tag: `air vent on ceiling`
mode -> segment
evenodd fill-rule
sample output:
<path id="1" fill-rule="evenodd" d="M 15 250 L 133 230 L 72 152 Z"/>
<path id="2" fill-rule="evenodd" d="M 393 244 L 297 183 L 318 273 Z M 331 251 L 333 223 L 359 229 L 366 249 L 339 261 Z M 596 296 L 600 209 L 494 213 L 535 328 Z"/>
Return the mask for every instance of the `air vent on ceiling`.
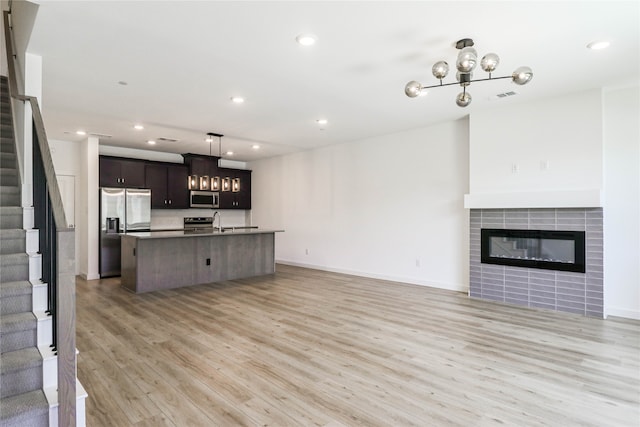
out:
<path id="1" fill-rule="evenodd" d="M 158 141 L 169 142 L 178 142 L 178 140 L 176 139 L 161 137 L 157 138 Z"/>
<path id="2" fill-rule="evenodd" d="M 112 138 L 112 135 L 97 133 L 93 132 L 89 132 L 88 135 L 95 136 L 103 138 Z"/>
<path id="3" fill-rule="evenodd" d="M 501 93 L 496 95 L 495 94 L 496 98 L 500 99 L 512 96 L 517 95 L 517 92 L 513 91 L 508 91 L 510 92 Z"/>

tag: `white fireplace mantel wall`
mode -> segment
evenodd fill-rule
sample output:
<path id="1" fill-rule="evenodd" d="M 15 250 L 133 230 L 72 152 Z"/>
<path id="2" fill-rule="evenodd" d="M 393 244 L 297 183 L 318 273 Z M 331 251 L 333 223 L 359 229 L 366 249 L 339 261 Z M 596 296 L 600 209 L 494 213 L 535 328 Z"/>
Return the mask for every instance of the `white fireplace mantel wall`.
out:
<path id="1" fill-rule="evenodd" d="M 603 134 L 602 95 L 599 89 L 563 97 L 557 97 L 524 104 L 518 104 L 481 111 L 470 115 L 470 191 L 465 200 L 468 208 L 524 208 L 601 207 L 600 191 L 603 187 Z"/>
<path id="2" fill-rule="evenodd" d="M 604 208 L 604 314 L 640 319 L 640 268 L 637 262 L 640 257 L 640 184 L 639 88 L 636 84 L 623 88 L 589 91 L 522 104 L 512 104 L 471 114 L 469 134 L 470 142 L 470 173 L 469 194 L 465 195 L 465 208 L 476 209 L 561 208 Z"/>

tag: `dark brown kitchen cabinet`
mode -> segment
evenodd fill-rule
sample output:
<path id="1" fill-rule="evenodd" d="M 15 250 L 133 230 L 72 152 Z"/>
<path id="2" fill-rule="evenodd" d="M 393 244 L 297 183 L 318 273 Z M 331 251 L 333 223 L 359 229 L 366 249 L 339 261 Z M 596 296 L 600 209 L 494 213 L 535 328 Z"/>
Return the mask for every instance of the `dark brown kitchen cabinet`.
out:
<path id="1" fill-rule="evenodd" d="M 144 169 L 146 188 L 151 188 L 151 208 L 155 209 L 159 208 L 164 209 L 185 209 L 189 207 L 189 191 L 187 187 L 188 177 L 189 171 L 187 165 L 149 162 L 145 165 Z"/>
<path id="2" fill-rule="evenodd" d="M 99 181 L 100 187 L 112 187 L 145 188 L 145 170 L 144 166 L 145 162 L 141 160 L 121 158 L 115 157 L 99 156 Z"/>
<path id="3" fill-rule="evenodd" d="M 251 170 L 244 170 L 223 168 L 219 168 L 218 172 L 221 180 L 220 205 L 220 209 L 242 209 L 246 210 L 251 209 Z"/>
<path id="4" fill-rule="evenodd" d="M 218 157 L 212 156 L 207 156 L 191 154 L 183 154 L 185 164 L 189 166 L 189 175 L 196 175 L 199 177 L 206 176 L 213 177 L 218 175 Z"/>

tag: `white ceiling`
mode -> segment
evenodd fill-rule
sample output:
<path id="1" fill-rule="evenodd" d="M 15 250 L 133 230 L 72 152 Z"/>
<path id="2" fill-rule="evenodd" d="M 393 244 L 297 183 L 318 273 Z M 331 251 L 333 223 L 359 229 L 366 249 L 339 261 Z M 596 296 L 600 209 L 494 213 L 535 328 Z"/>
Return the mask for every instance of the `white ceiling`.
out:
<path id="1" fill-rule="evenodd" d="M 209 144 L 204 141 L 205 132 L 223 133 L 223 150 L 234 150 L 234 159 L 247 161 L 426 126 L 440 121 L 461 118 L 476 110 L 596 88 L 637 83 L 640 75 L 639 2 L 551 1 L 526 2 L 386 1 L 189 2 L 183 1 L 41 1 L 28 52 L 43 56 L 43 111 L 49 139 L 76 140 L 87 138 L 75 135 L 77 128 L 112 137 L 99 140 L 103 144 L 177 153 L 209 153 Z M 515 86 L 509 79 L 474 83 L 468 88 L 474 100 L 466 110 L 454 105 L 459 86 L 432 89 L 426 97 L 411 99 L 404 95 L 404 85 L 412 79 L 430 85 L 438 83 L 430 73 L 433 62 L 443 59 L 454 67 L 456 54 L 455 41 L 466 36 L 474 39 L 479 56 L 495 51 L 502 61 L 494 76 L 510 75 L 517 66 L 528 65 L 534 70 L 534 80 L 527 86 Z M 314 47 L 298 46 L 296 36 L 309 31 L 319 38 Z M 611 41 L 611 48 L 599 51 L 587 50 L 586 43 L 600 39 Z M 179 140 L 150 146 L 144 141 L 161 137 Z M 494 95 L 513 89 L 519 95 L 499 100 Z M 247 99 L 243 105 L 232 104 L 230 97 L 240 95 Z M 330 120 L 322 131 L 316 121 L 321 117 Z M 143 123 L 144 131 L 133 131 L 133 123 Z M 486 78 L 478 66 L 474 78 Z M 454 72 L 444 81 L 453 82 Z M 250 148 L 257 141 L 260 150 Z"/>

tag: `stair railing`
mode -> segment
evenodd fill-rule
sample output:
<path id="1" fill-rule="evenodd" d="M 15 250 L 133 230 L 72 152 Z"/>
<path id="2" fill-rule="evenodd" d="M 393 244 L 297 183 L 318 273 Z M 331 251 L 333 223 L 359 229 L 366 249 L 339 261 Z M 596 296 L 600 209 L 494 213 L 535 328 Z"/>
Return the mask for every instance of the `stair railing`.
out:
<path id="1" fill-rule="evenodd" d="M 10 11 L 4 11 L 4 23 L 5 41 L 8 66 L 9 93 L 12 98 L 30 104 L 32 112 L 33 134 L 33 188 L 34 224 L 39 230 L 39 249 L 42 257 L 43 281 L 49 285 L 49 312 L 53 319 L 53 344 L 57 352 L 58 390 L 58 426 L 76 426 L 76 356 L 75 331 L 75 230 L 67 224 L 50 150 L 37 98 L 18 93 L 16 66 L 17 56 L 14 50 L 14 43 L 10 20 Z"/>

